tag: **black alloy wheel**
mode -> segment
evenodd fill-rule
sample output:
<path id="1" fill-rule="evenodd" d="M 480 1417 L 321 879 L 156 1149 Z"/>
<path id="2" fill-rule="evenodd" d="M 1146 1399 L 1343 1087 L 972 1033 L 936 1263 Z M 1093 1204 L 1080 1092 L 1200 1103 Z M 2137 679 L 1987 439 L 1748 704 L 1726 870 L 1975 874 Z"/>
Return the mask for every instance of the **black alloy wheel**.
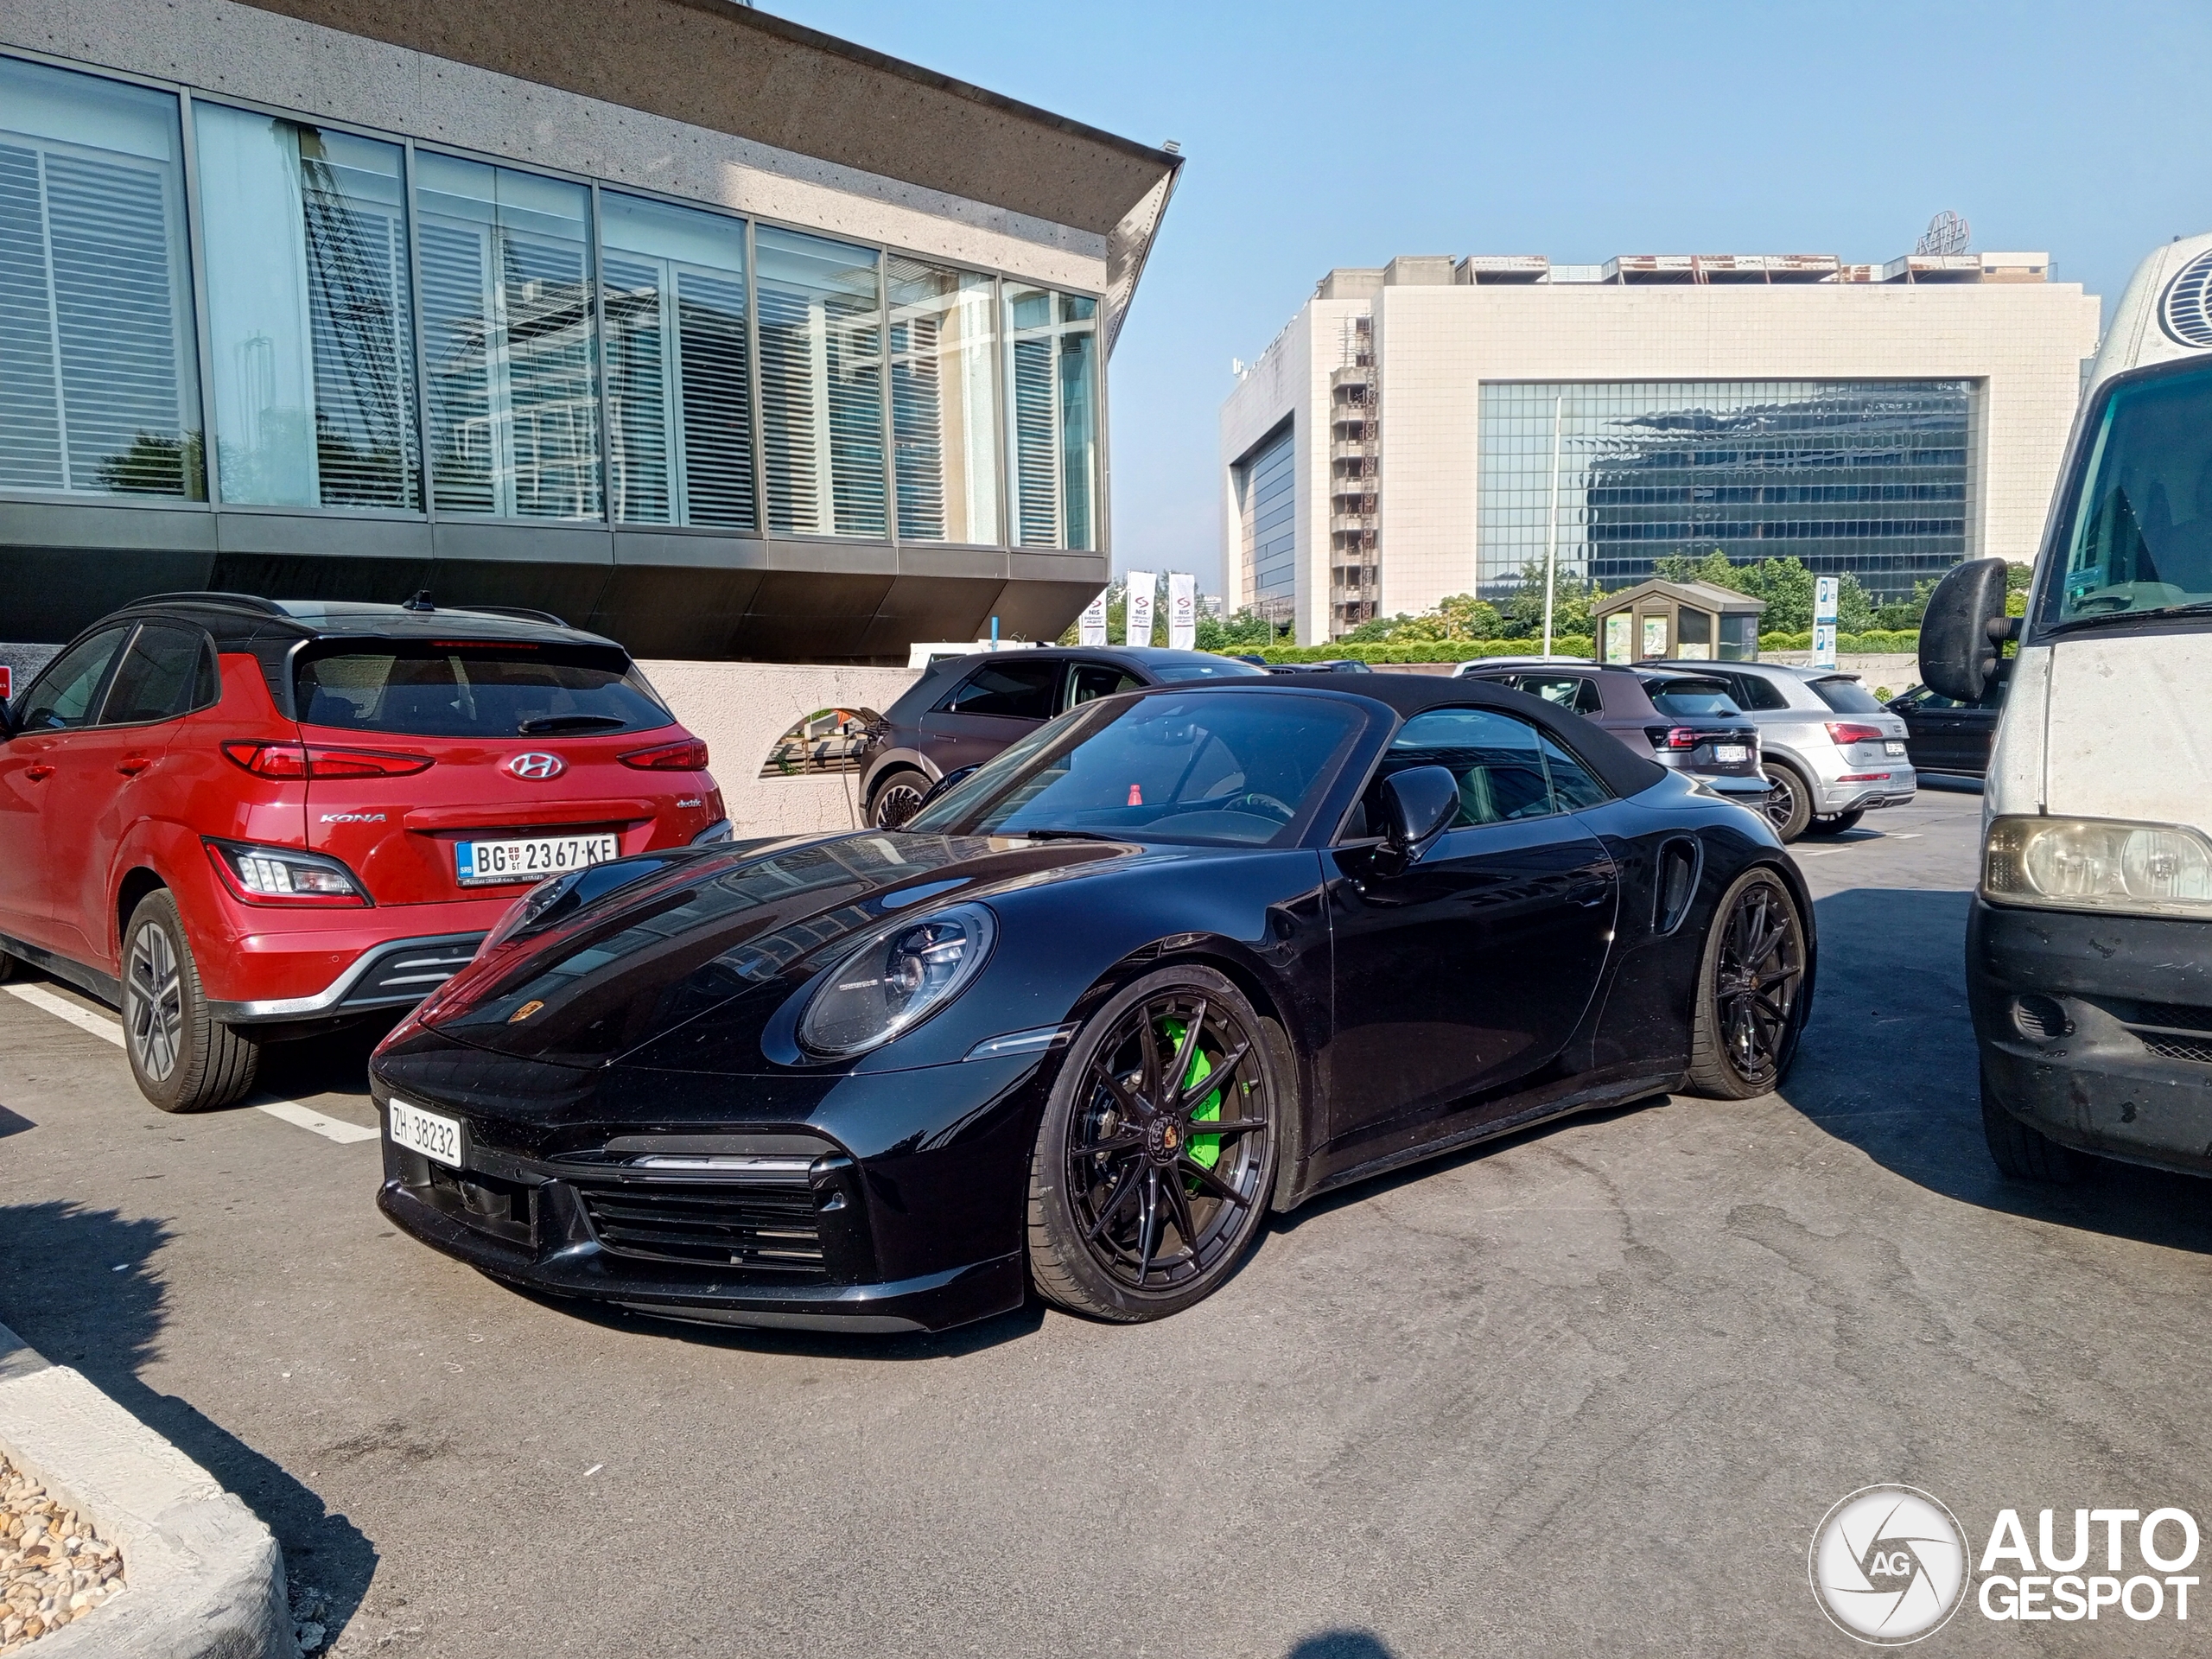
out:
<path id="1" fill-rule="evenodd" d="M 876 788 L 870 799 L 868 815 L 870 826 L 880 829 L 896 829 L 903 826 L 919 806 L 931 786 L 925 774 L 915 769 L 903 767 L 892 770 Z"/>
<path id="2" fill-rule="evenodd" d="M 1814 817 L 1814 798 L 1810 784 L 1789 765 L 1767 762 L 1761 768 L 1771 791 L 1762 810 L 1775 834 L 1786 845 L 1802 837 Z"/>
<path id="3" fill-rule="evenodd" d="M 156 891 L 139 902 L 125 927 L 122 1009 L 125 1051 L 136 1081 L 145 1099 L 165 1112 L 194 1112 L 231 1104 L 250 1090 L 258 1066 L 258 1046 L 211 1016 L 176 905 L 168 891 Z"/>
<path id="4" fill-rule="evenodd" d="M 1807 962 L 1805 931 L 1796 899 L 1777 872 L 1762 867 L 1748 871 L 1732 885 L 1717 907 L 1703 954 L 1689 1078 L 1693 1091 L 1716 1098 L 1749 1098 L 1777 1087 L 1794 1058 L 1807 1010 L 1802 995 Z"/>
<path id="5" fill-rule="evenodd" d="M 1231 1274 L 1262 1228 L 1272 1193 L 1283 1061 L 1281 1036 L 1221 974 L 1190 964 L 1156 971 L 1122 989 L 1079 1033 L 1052 1094 L 1033 1161 L 1028 1228 L 1033 1281 L 1045 1298 L 1072 1312 L 1129 1323 L 1161 1318 L 1203 1300 Z"/>

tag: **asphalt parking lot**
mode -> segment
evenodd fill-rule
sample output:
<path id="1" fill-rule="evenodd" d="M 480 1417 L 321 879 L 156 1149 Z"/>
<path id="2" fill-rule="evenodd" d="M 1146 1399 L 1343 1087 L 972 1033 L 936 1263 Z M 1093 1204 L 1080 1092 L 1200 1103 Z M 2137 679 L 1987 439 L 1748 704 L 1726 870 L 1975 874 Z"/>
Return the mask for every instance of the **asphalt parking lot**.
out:
<path id="1" fill-rule="evenodd" d="M 90 1377 L 213 1470 L 279 1534 L 296 1587 L 321 1592 L 334 1652 L 411 1654 L 1418 1656 L 1632 1651 L 1844 1654 L 1856 1646 L 1822 1621 L 1806 1584 L 1807 1541 L 1831 1503 L 1870 1482 L 1924 1486 L 1959 1515 L 1977 1552 L 1997 1510 L 2108 1505 L 2212 1511 L 2212 1384 L 2202 1365 L 2212 1187 L 2130 1168 L 2059 1194 L 2004 1183 L 1982 1148 L 1959 958 L 1980 800 L 1933 788 L 1840 840 L 1797 849 L 1817 896 L 1821 954 L 1815 1016 L 1785 1092 L 1745 1103 L 1669 1099 L 1547 1128 L 1328 1198 L 1276 1224 L 1241 1275 L 1201 1308 L 1152 1327 L 1114 1328 L 1035 1310 L 938 1338 L 813 1339 L 593 1319 L 521 1297 L 395 1234 L 372 1207 L 378 1160 L 356 1043 L 289 1052 L 251 1105 L 198 1118 L 167 1118 L 140 1102 L 100 1010 L 40 981 L 0 995 L 0 1320 Z M 2188 1624 L 1988 1624 L 1968 1606 L 1926 1651 L 2175 1652 Z"/>

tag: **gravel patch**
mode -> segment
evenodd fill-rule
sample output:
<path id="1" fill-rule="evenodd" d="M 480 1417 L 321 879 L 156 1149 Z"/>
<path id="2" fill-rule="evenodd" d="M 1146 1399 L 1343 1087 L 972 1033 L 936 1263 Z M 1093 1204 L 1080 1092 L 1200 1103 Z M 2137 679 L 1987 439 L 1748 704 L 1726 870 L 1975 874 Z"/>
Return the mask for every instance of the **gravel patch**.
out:
<path id="1" fill-rule="evenodd" d="M 123 1560 L 116 1544 L 98 1538 L 92 1523 L 47 1494 L 42 1485 L 16 1471 L 4 1457 L 0 1457 L 0 1656 L 17 1653 L 46 1631 L 62 1627 L 123 1589 Z"/>

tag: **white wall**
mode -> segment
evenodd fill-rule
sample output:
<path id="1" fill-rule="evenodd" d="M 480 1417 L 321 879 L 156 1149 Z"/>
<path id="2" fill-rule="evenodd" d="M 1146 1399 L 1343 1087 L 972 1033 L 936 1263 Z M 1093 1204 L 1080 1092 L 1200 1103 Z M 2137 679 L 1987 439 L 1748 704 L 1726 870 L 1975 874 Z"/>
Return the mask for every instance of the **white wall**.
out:
<path id="1" fill-rule="evenodd" d="M 763 779 L 759 773 L 779 737 L 804 717 L 828 708 L 885 709 L 919 677 L 918 670 L 651 660 L 639 664 L 682 723 L 709 745 L 711 771 L 721 787 L 736 836 L 742 837 L 860 828 L 856 773 Z"/>

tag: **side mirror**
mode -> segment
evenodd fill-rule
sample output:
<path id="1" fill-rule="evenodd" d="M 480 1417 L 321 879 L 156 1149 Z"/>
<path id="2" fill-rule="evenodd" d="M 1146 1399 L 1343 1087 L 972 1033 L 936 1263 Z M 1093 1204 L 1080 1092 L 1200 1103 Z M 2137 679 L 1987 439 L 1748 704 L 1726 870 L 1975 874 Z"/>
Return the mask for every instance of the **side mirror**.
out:
<path id="1" fill-rule="evenodd" d="M 1377 868 L 1384 874 L 1397 874 L 1418 861 L 1458 815 L 1459 784 L 1446 767 L 1432 765 L 1410 768 L 1388 776 L 1381 785 L 1379 808 L 1382 842 L 1375 854 Z"/>
<path id="2" fill-rule="evenodd" d="M 1946 575 L 1930 596 L 1921 626 L 1918 661 L 1921 682 L 1937 694 L 1966 703 L 1978 702 L 1998 671 L 2003 641 L 2016 635 L 2015 621 L 2005 614 L 2007 560 L 1990 558 L 1961 563 Z"/>

